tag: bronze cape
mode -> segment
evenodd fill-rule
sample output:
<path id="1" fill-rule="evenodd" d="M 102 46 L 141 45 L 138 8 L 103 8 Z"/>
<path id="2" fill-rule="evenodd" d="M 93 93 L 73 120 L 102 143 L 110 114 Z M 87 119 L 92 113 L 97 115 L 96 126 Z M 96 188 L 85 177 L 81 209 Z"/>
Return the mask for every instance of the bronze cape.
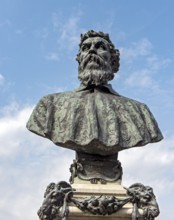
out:
<path id="1" fill-rule="evenodd" d="M 137 101 L 121 96 L 112 89 L 111 85 L 108 84 L 103 86 L 96 86 L 88 88 L 82 85 L 81 85 L 79 89 L 73 92 L 57 93 L 46 96 L 41 99 L 35 108 L 27 124 L 27 128 L 31 131 L 39 135 L 47 138 L 57 145 L 77 151 L 91 154 L 110 155 L 125 149 L 139 146 L 143 146 L 149 143 L 160 141 L 163 138 L 161 132 L 158 127 L 157 123 L 152 114 L 146 105 Z"/>

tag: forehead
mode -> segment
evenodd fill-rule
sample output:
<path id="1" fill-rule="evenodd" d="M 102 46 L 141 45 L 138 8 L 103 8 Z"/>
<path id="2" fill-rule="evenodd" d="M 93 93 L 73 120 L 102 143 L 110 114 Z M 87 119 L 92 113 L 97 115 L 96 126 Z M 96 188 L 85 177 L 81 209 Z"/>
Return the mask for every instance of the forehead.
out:
<path id="1" fill-rule="evenodd" d="M 107 41 L 104 39 L 100 37 L 89 37 L 91 38 L 87 38 L 82 44 L 82 45 L 85 44 L 97 43 L 100 42 L 106 44 L 104 45 L 109 45 L 108 41 Z"/>

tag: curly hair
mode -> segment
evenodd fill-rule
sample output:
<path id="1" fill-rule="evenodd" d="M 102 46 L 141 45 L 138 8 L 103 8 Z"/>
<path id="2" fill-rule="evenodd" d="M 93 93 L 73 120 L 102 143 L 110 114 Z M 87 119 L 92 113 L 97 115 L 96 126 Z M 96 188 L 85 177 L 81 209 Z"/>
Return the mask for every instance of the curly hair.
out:
<path id="1" fill-rule="evenodd" d="M 119 64 L 120 58 L 120 53 L 118 49 L 115 49 L 115 47 L 113 43 L 111 41 L 108 33 L 101 32 L 97 32 L 93 30 L 91 30 L 85 33 L 86 34 L 81 34 L 81 41 L 79 45 L 80 49 L 82 45 L 82 44 L 86 39 L 94 37 L 100 37 L 104 39 L 109 43 L 109 47 L 111 55 L 111 60 L 112 72 L 115 73 L 119 70 L 120 62 Z M 80 50 L 79 49 L 79 53 L 77 55 L 76 59 L 79 63 Z"/>

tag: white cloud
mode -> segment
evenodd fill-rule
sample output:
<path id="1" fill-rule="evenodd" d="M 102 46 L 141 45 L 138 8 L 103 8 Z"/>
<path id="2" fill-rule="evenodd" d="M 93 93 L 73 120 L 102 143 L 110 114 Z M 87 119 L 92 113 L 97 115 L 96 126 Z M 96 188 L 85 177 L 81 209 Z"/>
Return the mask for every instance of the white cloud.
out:
<path id="1" fill-rule="evenodd" d="M 162 178 L 163 174 L 166 180 L 167 177 L 168 179 L 168 175 L 164 175 L 165 174 L 169 173 L 168 172 L 170 168 L 170 172 L 174 174 L 174 168 L 172 165 L 174 162 L 174 135 L 169 137 L 165 137 L 161 142 L 157 143 L 149 144 L 150 145 L 144 147 L 136 148 L 121 152 L 120 155 L 120 160 L 124 163 L 125 163 L 124 167 L 132 177 L 136 178 L 141 178 L 143 179 L 145 177 L 147 181 L 154 181 L 158 180 L 155 178 Z M 141 162 L 138 167 L 137 165 L 137 161 Z M 136 173 L 133 172 L 136 170 Z M 151 172 L 147 171 L 151 170 Z"/>
<path id="2" fill-rule="evenodd" d="M 125 81 L 125 84 L 129 86 L 145 88 L 148 88 L 152 86 L 155 86 L 155 83 L 152 78 L 150 74 L 150 71 L 147 69 L 142 69 L 144 70 L 140 70 L 135 72 L 131 74 L 130 75 Z"/>
<path id="3" fill-rule="evenodd" d="M 79 43 L 79 39 L 80 33 L 81 33 L 85 30 L 79 27 L 79 23 L 82 13 L 79 9 L 78 11 L 74 11 L 76 12 L 68 18 L 66 19 L 61 17 L 60 14 L 58 14 L 54 13 L 52 18 L 53 22 L 53 25 L 54 29 L 58 34 L 57 43 L 58 41 L 59 46 L 61 46 L 65 45 L 67 49 L 71 50 L 75 48 Z"/>
<path id="4" fill-rule="evenodd" d="M 127 85 L 125 86 L 135 87 L 143 89 L 152 89 L 157 92 L 159 86 L 158 85 L 158 78 L 154 75 L 160 73 L 160 71 L 168 67 L 168 66 L 171 62 L 171 60 L 167 58 L 162 58 L 156 55 L 152 50 L 153 46 L 149 40 L 147 39 L 143 39 L 135 43 L 133 43 L 130 47 L 126 48 L 122 48 L 120 49 L 121 53 L 121 59 L 123 59 L 123 68 L 128 68 L 124 71 L 128 72 L 127 77 L 125 77 L 125 81 L 123 82 Z"/>
<path id="5" fill-rule="evenodd" d="M 168 66 L 171 62 L 171 60 L 169 59 L 160 59 L 157 55 L 153 54 L 150 55 L 152 56 L 147 57 L 147 64 L 150 69 L 155 72 L 159 70 Z"/>
<path id="6" fill-rule="evenodd" d="M 48 55 L 47 54 L 45 58 L 48 60 L 54 61 L 58 61 L 59 60 L 59 56 L 58 53 L 54 52 L 50 52 Z"/>
<path id="7" fill-rule="evenodd" d="M 123 169 L 123 185 L 128 186 L 134 183 L 139 182 L 152 187 L 157 198 L 157 202 L 159 203 L 160 207 L 161 213 L 158 219 L 161 220 L 165 219 L 167 212 L 170 213 L 172 209 L 173 205 L 172 200 L 173 202 L 174 190 L 174 165 L 173 167 L 174 161 L 174 135 L 166 138 L 162 141 L 158 143 L 151 144 L 142 148 L 136 148 L 121 152 L 119 155 L 119 159 L 122 163 Z M 172 220 L 172 218 L 166 218 L 168 219 Z M 171 200 L 171 202 L 165 202 Z"/>
<path id="8" fill-rule="evenodd" d="M 7 108 L 1 109 L 1 113 L 2 111 L 6 114 L 1 118 L 0 119 L 0 132 L 1 144 L 4 146 L 9 146 L 0 148 L 0 156 L 5 155 L 11 155 L 12 151 L 13 153 L 17 151 L 20 144 L 20 136 L 22 135 L 23 131 L 24 120 L 27 114 L 28 114 L 31 112 L 31 108 L 27 108 L 27 107 L 23 109 L 17 113 L 18 105 L 17 107 L 16 103 L 14 103 L 7 107 L 9 108 Z M 10 139 L 9 137 L 10 135 Z"/>
<path id="9" fill-rule="evenodd" d="M 15 32 L 15 34 L 20 35 L 22 35 L 24 31 L 21 29 L 17 29 L 13 32 Z"/>
<path id="10" fill-rule="evenodd" d="M 151 43 L 148 39 L 144 38 L 137 42 L 132 43 L 132 45 L 131 46 L 127 48 L 123 48 L 123 47 L 119 49 L 121 54 L 122 59 L 124 59 L 127 63 L 131 62 L 135 59 L 144 56 L 142 57 L 147 56 L 151 53 L 152 48 L 153 48 Z"/>
<path id="11" fill-rule="evenodd" d="M 15 103 L 2 109 L 1 108 L 0 126 L 0 141 L 1 145 L 0 152 L 0 176 L 1 180 L 0 185 L 1 190 L 0 193 L 1 200 L 0 205 L 0 218 L 7 220 L 12 218 L 16 220 L 21 220 L 25 219 L 28 220 L 37 218 L 37 212 L 43 200 L 43 194 L 46 187 L 52 181 L 56 182 L 62 180 L 68 180 L 69 176 L 69 167 L 74 156 L 73 152 L 60 148 L 54 146 L 50 141 L 33 134 L 27 130 L 25 126 L 30 114 L 32 110 L 32 106 L 28 106 L 22 108 Z"/>
<path id="12" fill-rule="evenodd" d="M 1 74 L 0 75 L 0 86 L 2 86 L 4 84 L 5 80 L 4 76 Z"/>

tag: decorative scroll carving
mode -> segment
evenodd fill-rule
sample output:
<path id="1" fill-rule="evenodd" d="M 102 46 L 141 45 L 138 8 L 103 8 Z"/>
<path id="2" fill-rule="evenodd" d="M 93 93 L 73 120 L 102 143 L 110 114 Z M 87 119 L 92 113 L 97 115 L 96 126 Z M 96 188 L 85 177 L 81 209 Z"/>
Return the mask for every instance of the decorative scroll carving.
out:
<path id="1" fill-rule="evenodd" d="M 122 176 L 122 169 L 121 164 L 117 159 L 118 154 L 115 154 L 111 156 L 105 156 L 105 157 L 98 155 L 94 155 L 79 153 L 79 151 L 76 155 L 77 159 L 73 161 L 73 164 L 71 164 L 70 171 L 71 172 L 70 183 L 74 183 L 74 178 L 78 176 L 80 179 L 85 180 L 90 180 L 91 183 L 97 183 L 98 181 L 104 184 L 108 182 L 113 182 L 119 180 L 121 180 Z"/>

